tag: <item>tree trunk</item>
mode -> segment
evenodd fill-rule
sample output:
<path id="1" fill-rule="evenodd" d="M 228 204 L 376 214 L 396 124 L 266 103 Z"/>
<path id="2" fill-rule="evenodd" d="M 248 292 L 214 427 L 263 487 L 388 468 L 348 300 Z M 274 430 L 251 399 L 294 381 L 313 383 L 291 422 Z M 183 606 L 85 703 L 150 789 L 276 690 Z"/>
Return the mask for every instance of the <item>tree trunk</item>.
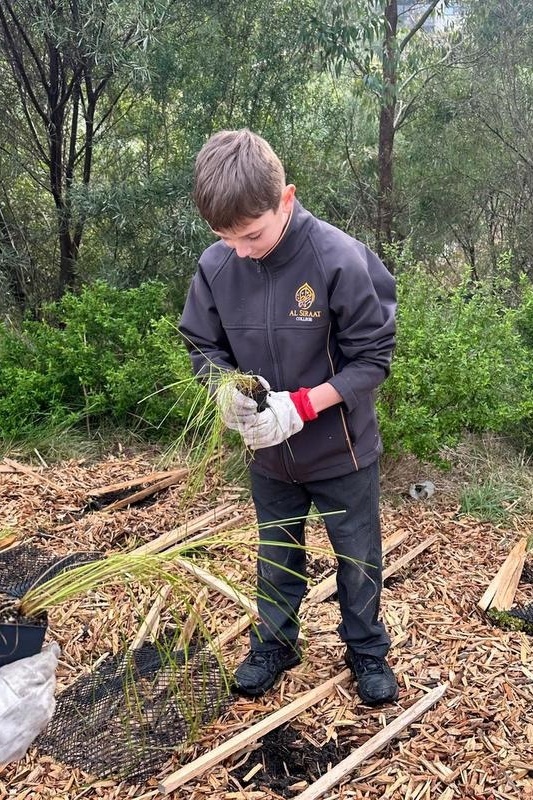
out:
<path id="1" fill-rule="evenodd" d="M 378 160 L 379 180 L 377 218 L 376 245 L 378 254 L 384 259 L 385 245 L 392 243 L 393 239 L 394 205 L 393 149 L 394 139 L 394 113 L 395 103 L 387 107 L 382 107 L 380 114 L 379 129 L 379 149 Z"/>
<path id="2" fill-rule="evenodd" d="M 392 272 L 393 269 L 392 259 L 385 254 L 385 246 L 393 241 L 394 202 L 393 152 L 395 129 L 394 123 L 395 117 L 396 101 L 397 63 L 396 38 L 398 17 L 396 0 L 387 3 L 384 14 L 385 18 L 385 30 L 382 67 L 383 73 L 383 90 L 379 124 L 378 161 L 378 199 L 376 233 L 376 250 Z"/>
<path id="3" fill-rule="evenodd" d="M 26 311 L 27 295 L 24 279 L 24 259 L 19 254 L 10 232 L 9 226 L 0 206 L 0 242 L 3 248 L 11 254 L 12 266 L 7 274 L 9 285 L 9 293 L 22 314 Z"/>

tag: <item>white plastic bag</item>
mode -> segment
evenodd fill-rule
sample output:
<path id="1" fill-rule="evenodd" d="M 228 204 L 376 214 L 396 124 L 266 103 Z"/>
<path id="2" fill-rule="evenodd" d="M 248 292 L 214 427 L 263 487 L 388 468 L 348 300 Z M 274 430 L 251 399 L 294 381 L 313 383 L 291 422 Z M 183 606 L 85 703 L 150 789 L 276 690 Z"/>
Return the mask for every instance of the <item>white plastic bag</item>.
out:
<path id="1" fill-rule="evenodd" d="M 31 744 L 37 736 L 46 726 L 52 717 L 55 709 L 55 700 L 54 696 L 56 681 L 55 673 L 60 652 L 59 644 L 53 642 L 37 654 L 0 667 L 0 765 L 23 757 Z"/>

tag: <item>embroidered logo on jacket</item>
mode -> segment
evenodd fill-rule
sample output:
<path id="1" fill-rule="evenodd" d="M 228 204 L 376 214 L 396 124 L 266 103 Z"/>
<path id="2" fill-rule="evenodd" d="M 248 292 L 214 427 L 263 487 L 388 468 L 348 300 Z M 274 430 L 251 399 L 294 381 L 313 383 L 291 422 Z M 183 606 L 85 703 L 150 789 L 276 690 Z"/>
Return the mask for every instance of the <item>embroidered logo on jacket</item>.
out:
<path id="1" fill-rule="evenodd" d="M 295 298 L 298 308 L 289 311 L 289 316 L 296 318 L 297 321 L 311 322 L 313 318 L 320 318 L 322 313 L 319 309 L 314 311 L 310 309 L 316 298 L 314 290 L 308 283 L 305 283 L 299 287 L 295 294 Z"/>

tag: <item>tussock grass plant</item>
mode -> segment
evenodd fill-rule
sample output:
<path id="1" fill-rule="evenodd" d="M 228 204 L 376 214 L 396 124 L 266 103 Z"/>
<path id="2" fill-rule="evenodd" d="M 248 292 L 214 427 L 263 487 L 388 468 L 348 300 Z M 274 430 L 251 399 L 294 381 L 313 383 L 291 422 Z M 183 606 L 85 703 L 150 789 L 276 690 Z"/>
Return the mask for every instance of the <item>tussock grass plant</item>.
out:
<path id="1" fill-rule="evenodd" d="M 460 498 L 460 506 L 462 513 L 496 524 L 508 523 L 521 497 L 516 487 L 502 485 L 494 479 L 490 479 L 479 485 L 470 484 L 462 490 Z"/>
<path id="2" fill-rule="evenodd" d="M 21 439 L 8 438 L 0 440 L 0 458 L 8 456 L 13 459 L 23 459 L 36 460 L 43 466 L 47 466 L 48 462 L 52 463 L 67 460 L 92 460 L 98 458 L 104 450 L 109 451 L 109 443 L 104 447 L 102 438 L 95 436 L 87 437 L 86 433 L 81 430 L 74 425 L 51 425 L 36 426 Z"/>
<path id="3" fill-rule="evenodd" d="M 228 596 L 241 603 L 241 596 L 247 600 L 242 606 L 247 609 L 253 600 L 250 590 L 242 596 L 242 587 L 229 577 L 233 570 L 231 565 L 238 567 L 246 555 L 255 558 L 259 542 L 254 534 L 258 526 L 251 524 L 192 542 L 184 541 L 160 553 L 117 552 L 95 561 L 84 563 L 55 575 L 48 580 L 40 576 L 38 584 L 28 589 L 19 602 L 18 607 L 22 614 L 29 617 L 38 615 L 54 607 L 99 588 L 117 585 L 125 586 L 134 583 L 150 587 L 159 586 L 162 582 L 170 584 L 178 597 L 186 598 L 191 596 L 191 575 L 194 575 L 199 555 L 206 554 L 211 569 L 211 560 L 208 556 L 214 550 L 224 553 L 224 572 L 214 573 L 226 587 Z M 330 550 L 321 546 L 301 545 L 291 542 L 266 542 L 277 547 L 303 550 L 307 553 L 329 554 Z M 285 527 L 290 538 L 290 526 L 300 521 L 301 517 L 270 522 L 262 527 L 266 530 L 274 526 Z M 303 577 L 284 566 L 277 565 L 287 572 L 298 577 Z M 327 515 L 309 514 L 305 520 L 320 518 Z M 343 513 L 335 510 L 328 515 Z M 372 566 L 362 564 L 363 569 Z"/>
<path id="4" fill-rule="evenodd" d="M 464 482 L 459 493 L 460 509 L 462 513 L 469 514 L 496 524 L 507 524 L 513 516 L 533 517 L 533 462 L 522 452 L 516 450 L 506 437 L 486 434 L 483 436 L 469 436 L 454 450 L 453 457 L 456 471 L 464 476 Z"/>
<path id="5" fill-rule="evenodd" d="M 229 675 L 213 632 L 220 633 L 220 619 L 217 626 L 217 603 L 207 604 L 202 610 L 195 607 L 199 580 L 197 568 L 204 565 L 225 587 L 223 594 L 240 604 L 249 617 L 252 626 L 256 624 L 253 607 L 258 592 L 251 584 L 255 577 L 251 572 L 242 578 L 247 559 L 255 561 L 258 549 L 257 525 L 253 523 L 194 541 L 184 541 L 160 553 L 116 552 L 98 561 L 84 563 L 31 587 L 20 600 L 18 611 L 25 619 L 47 612 L 50 621 L 53 608 L 84 595 L 89 605 L 99 599 L 101 609 L 118 604 L 118 614 L 113 616 L 120 640 L 124 640 L 130 616 L 145 618 L 147 606 L 166 583 L 172 590 L 165 603 L 163 633 L 155 642 L 160 664 L 154 675 L 141 679 L 137 670 L 135 653 L 121 649 L 113 678 L 114 692 L 103 709 L 92 694 L 87 701 L 88 731 L 94 720 L 99 724 L 102 713 L 120 741 L 119 747 L 132 752 L 149 751 L 153 744 L 143 739 L 146 729 L 146 709 L 153 706 L 149 699 L 163 696 L 162 704 L 156 705 L 163 716 L 173 708 L 182 720 L 187 742 L 194 741 L 203 725 L 217 716 L 229 694 Z M 289 541 L 285 543 L 269 542 L 280 547 L 296 548 L 307 553 L 330 554 L 324 547 L 294 544 L 290 540 L 291 525 L 301 522 L 300 518 L 270 522 L 264 528 L 280 525 L 286 529 Z M 196 628 L 195 640 L 190 644 L 180 642 L 185 622 L 192 615 Z M 312 513 L 305 518 L 311 521 L 325 516 Z M 360 569 L 372 571 L 371 565 L 358 564 Z M 119 590 L 119 600 L 111 590 L 115 585 Z M 157 726 L 156 720 L 148 723 L 151 729 Z M 288 574 L 299 575 L 282 566 Z"/>
<path id="6" fill-rule="evenodd" d="M 182 428 L 171 446 L 166 449 L 160 461 L 163 469 L 178 460 L 185 463 L 189 468 L 189 477 L 181 497 L 184 503 L 189 503 L 201 489 L 204 484 L 209 465 L 217 464 L 222 471 L 227 454 L 226 444 L 230 444 L 229 450 L 233 453 L 231 469 L 234 475 L 238 472 L 238 461 L 234 456 L 235 452 L 241 451 L 239 457 L 243 475 L 248 459 L 253 457 L 252 451 L 247 450 L 243 445 L 241 437 L 226 427 L 217 398 L 222 393 L 228 395 L 235 389 L 255 398 L 261 403 L 264 398 L 265 389 L 258 382 L 256 376 L 236 371 L 224 370 L 211 363 L 208 372 L 199 380 L 192 373 L 155 392 L 159 393 L 172 389 L 175 399 L 166 414 L 171 414 L 175 406 L 185 402 L 189 409 Z M 153 396 L 149 394 L 141 403 Z"/>

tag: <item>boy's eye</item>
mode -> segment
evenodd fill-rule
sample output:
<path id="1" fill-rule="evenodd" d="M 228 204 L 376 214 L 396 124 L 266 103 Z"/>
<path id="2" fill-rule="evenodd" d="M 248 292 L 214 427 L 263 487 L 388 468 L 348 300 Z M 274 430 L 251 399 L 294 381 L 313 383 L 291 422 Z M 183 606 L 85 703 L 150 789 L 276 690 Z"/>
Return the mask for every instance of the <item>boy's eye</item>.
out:
<path id="1" fill-rule="evenodd" d="M 258 240 L 261 236 L 261 232 L 257 234 L 248 236 L 248 238 L 250 241 L 254 241 Z"/>

